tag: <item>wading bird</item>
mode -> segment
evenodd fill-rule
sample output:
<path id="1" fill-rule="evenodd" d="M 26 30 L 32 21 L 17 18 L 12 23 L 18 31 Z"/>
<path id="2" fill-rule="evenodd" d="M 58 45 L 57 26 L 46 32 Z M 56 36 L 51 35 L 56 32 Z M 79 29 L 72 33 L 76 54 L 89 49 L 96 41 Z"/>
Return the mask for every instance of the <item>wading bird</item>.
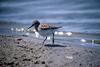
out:
<path id="1" fill-rule="evenodd" d="M 54 44 L 54 35 L 55 31 L 59 28 L 61 28 L 61 26 L 52 25 L 46 24 L 39 24 L 41 23 L 37 20 L 34 20 L 32 24 L 28 29 L 29 29 L 34 26 L 35 29 L 38 34 L 44 37 L 45 37 L 45 38 L 42 44 L 44 44 L 45 40 L 46 42 L 47 37 L 52 35 L 52 44 Z"/>

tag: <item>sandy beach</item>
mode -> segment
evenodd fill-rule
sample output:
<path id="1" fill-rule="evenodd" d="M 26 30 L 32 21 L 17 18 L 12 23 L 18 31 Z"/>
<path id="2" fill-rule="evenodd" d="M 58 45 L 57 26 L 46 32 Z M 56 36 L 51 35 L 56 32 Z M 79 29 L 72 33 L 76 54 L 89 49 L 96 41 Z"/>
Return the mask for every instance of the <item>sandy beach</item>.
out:
<path id="1" fill-rule="evenodd" d="M 0 0 L 0 67 L 100 67 L 100 0 Z M 45 41 L 44 45 L 43 46 L 43 41 Z"/>
<path id="2" fill-rule="evenodd" d="M 30 40 L 29 41 L 30 37 L 18 36 L 20 37 L 16 36 L 10 36 L 0 35 L 0 67 L 100 67 L 100 49 L 98 48 L 96 48 L 92 47 L 94 48 L 85 47 L 77 45 L 67 44 L 68 43 L 64 44 L 67 46 L 62 46 L 60 43 L 58 46 L 58 44 L 54 46 L 54 45 L 47 44 L 42 47 L 41 43 L 42 41 L 34 38 Z"/>

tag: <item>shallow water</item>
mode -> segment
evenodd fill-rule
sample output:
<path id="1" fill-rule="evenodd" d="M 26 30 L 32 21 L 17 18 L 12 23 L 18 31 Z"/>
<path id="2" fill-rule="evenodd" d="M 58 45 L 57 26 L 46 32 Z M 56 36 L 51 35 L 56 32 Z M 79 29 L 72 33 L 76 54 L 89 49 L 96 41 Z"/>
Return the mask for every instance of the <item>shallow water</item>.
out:
<path id="1" fill-rule="evenodd" d="M 70 37 L 66 36 L 64 40 L 63 40 L 64 36 L 59 36 L 58 39 L 63 41 L 66 43 L 66 41 L 70 43 L 75 43 L 79 42 L 81 43 L 80 39 L 85 39 L 87 42 L 84 44 L 88 43 L 92 44 L 92 40 L 95 40 L 95 43 L 100 44 L 100 1 L 98 0 L 66 0 L 41 0 L 13 0 L 1 0 L 0 3 L 0 33 L 3 34 L 16 34 L 20 35 L 21 34 L 18 32 L 13 32 L 12 33 L 11 28 L 22 28 L 22 27 L 26 28 L 31 25 L 33 19 L 37 19 L 43 23 L 55 23 L 59 24 L 64 27 L 58 30 L 62 32 L 73 32 L 73 35 Z M 22 34 L 24 34 L 25 33 L 20 33 Z"/>
<path id="2" fill-rule="evenodd" d="M 98 33 L 88 33 L 84 32 L 86 33 L 82 32 L 76 32 L 72 31 L 74 32 L 64 31 L 59 29 L 59 30 L 56 31 L 55 36 L 55 43 L 58 44 L 64 45 L 69 44 L 71 44 L 76 45 L 74 44 L 88 47 L 96 47 L 100 46 L 100 34 Z M 8 23 L 6 24 L 1 24 L 0 27 L 0 35 L 6 35 L 15 36 L 19 36 L 30 37 L 30 41 L 32 37 L 33 38 L 36 38 L 41 40 L 42 41 L 43 41 L 45 37 L 37 36 L 36 35 L 32 29 L 29 31 L 27 31 L 27 28 L 30 26 L 25 24 L 20 24 L 20 25 L 16 23 L 17 24 L 13 24 L 12 22 L 12 25 Z M 47 40 L 50 44 L 51 43 L 52 35 L 51 38 Z"/>

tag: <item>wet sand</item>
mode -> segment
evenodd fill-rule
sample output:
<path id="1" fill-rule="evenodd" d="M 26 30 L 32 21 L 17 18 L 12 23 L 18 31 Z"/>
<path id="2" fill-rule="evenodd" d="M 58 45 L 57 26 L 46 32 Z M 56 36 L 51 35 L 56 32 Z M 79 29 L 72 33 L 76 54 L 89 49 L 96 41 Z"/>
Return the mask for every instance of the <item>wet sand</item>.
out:
<path id="1" fill-rule="evenodd" d="M 20 36 L 10 36 L 0 35 L 0 67 L 100 67 L 100 47 L 98 48 L 93 47 L 89 48 L 91 47 L 86 47 L 79 45 L 72 44 L 66 43 L 62 44 L 50 45 L 52 44 L 47 44 L 42 47 L 42 43 L 41 45 L 42 40 L 39 40 L 35 38 L 31 39 L 30 37 Z"/>

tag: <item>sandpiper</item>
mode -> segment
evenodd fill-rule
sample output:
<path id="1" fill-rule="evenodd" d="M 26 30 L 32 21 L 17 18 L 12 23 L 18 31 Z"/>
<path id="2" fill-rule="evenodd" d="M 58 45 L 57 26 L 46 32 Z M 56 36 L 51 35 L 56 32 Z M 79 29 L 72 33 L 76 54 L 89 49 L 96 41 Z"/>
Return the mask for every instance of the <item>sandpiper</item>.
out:
<path id="1" fill-rule="evenodd" d="M 54 44 L 54 35 L 55 31 L 59 28 L 61 28 L 61 26 L 57 26 L 46 24 L 39 24 L 41 23 L 37 20 L 34 20 L 32 24 L 28 29 L 29 29 L 34 26 L 34 28 L 36 31 L 37 33 L 38 31 L 38 34 L 44 37 L 45 37 L 45 38 L 42 44 L 44 44 L 45 40 L 46 42 L 47 37 L 52 35 L 53 36 L 52 39 L 52 44 Z"/>

